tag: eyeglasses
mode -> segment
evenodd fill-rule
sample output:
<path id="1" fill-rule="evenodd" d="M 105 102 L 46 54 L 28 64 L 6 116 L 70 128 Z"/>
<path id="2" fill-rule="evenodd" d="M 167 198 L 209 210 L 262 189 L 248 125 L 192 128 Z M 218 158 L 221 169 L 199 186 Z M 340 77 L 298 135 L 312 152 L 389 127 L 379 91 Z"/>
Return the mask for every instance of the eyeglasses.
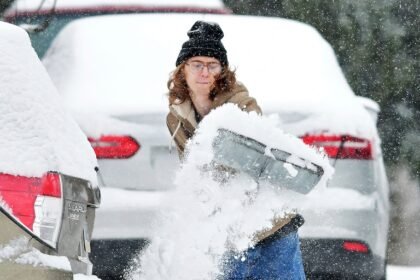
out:
<path id="1" fill-rule="evenodd" d="M 204 67 L 206 67 L 209 73 L 213 75 L 220 74 L 222 69 L 222 65 L 216 62 L 205 63 L 197 61 L 193 61 L 185 64 L 190 67 L 192 73 L 196 74 L 201 73 L 204 69 Z"/>

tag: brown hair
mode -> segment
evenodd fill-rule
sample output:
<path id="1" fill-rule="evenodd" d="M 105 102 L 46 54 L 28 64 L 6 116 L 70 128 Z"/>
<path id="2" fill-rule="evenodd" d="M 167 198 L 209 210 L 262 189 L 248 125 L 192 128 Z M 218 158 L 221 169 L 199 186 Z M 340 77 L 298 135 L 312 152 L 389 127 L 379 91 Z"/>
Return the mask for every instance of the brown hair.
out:
<path id="1" fill-rule="evenodd" d="M 184 60 L 173 72 L 170 78 L 167 83 L 167 86 L 169 90 L 169 105 L 183 103 L 185 100 L 190 99 L 189 90 L 185 77 L 184 70 L 185 62 Z M 232 91 L 236 83 L 236 76 L 234 70 L 229 69 L 228 65 L 222 67 L 222 71 L 219 75 L 215 80 L 215 86 L 210 94 L 210 98 L 213 100 L 216 96 L 224 93 Z"/>

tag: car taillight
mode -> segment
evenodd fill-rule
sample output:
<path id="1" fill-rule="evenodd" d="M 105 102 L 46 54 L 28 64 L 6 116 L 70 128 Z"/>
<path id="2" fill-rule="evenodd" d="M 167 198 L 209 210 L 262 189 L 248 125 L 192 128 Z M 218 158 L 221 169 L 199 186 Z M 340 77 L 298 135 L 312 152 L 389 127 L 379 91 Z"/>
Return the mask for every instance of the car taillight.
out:
<path id="1" fill-rule="evenodd" d="M 362 253 L 368 253 L 369 249 L 367 245 L 363 243 L 354 241 L 344 241 L 342 246 L 346 251 Z"/>
<path id="2" fill-rule="evenodd" d="M 7 205 L 11 215 L 32 232 L 44 241 L 55 248 L 59 232 L 61 226 L 63 206 L 62 193 L 62 187 L 59 173 L 47 172 L 42 178 L 34 177 L 17 176 L 8 174 L 0 173 L 0 196 Z"/>
<path id="3" fill-rule="evenodd" d="M 92 146 L 95 152 L 98 159 L 110 159 L 127 158 L 131 157 L 140 149 L 140 145 L 135 139 L 130 136 L 105 135 L 97 139 L 88 137 L 88 139 Z"/>
<path id="4" fill-rule="evenodd" d="M 362 138 L 355 137 L 348 135 L 306 135 L 302 137 L 303 142 L 307 144 L 323 148 L 325 152 L 330 158 L 347 159 L 363 159 L 367 160 L 372 159 L 372 145 L 370 141 Z"/>

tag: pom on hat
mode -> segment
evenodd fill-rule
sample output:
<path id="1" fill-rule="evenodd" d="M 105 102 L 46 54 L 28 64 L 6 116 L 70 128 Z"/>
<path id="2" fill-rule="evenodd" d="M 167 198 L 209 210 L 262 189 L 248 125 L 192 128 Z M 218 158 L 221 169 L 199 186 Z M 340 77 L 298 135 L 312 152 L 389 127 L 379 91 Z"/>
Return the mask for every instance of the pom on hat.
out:
<path id="1" fill-rule="evenodd" d="M 176 66 L 177 66 L 188 59 L 195 56 L 204 56 L 213 57 L 219 60 L 222 65 L 228 65 L 227 53 L 221 41 L 224 35 L 223 31 L 217 23 L 213 23 L 201 21 L 197 21 L 191 28 L 187 33 L 189 40 L 184 43 L 176 61 Z"/>

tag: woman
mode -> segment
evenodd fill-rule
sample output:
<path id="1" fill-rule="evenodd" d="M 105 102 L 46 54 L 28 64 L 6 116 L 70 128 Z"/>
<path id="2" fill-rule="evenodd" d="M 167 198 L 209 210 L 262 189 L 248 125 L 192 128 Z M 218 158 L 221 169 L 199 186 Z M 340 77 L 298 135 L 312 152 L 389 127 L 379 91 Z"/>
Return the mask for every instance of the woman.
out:
<path id="1" fill-rule="evenodd" d="M 183 44 L 176 62 L 176 68 L 171 78 L 168 82 L 169 94 L 169 107 L 170 111 L 167 117 L 167 124 L 170 132 L 176 144 L 180 157 L 182 158 L 187 140 L 193 136 L 198 123 L 213 109 L 226 103 L 236 104 L 239 108 L 245 111 L 254 111 L 261 114 L 261 110 L 255 99 L 249 96 L 246 88 L 240 83 L 236 81 L 235 73 L 229 69 L 227 53 L 221 41 L 224 34 L 219 24 L 197 21 L 188 32 L 189 40 Z M 225 279 L 305 279 L 297 234 L 297 229 L 303 222 L 301 216 L 291 213 L 279 218 L 274 217 L 272 228 L 256 234 L 257 243 L 255 247 L 247 250 L 245 262 L 231 257 L 226 262 L 226 268 Z"/>

